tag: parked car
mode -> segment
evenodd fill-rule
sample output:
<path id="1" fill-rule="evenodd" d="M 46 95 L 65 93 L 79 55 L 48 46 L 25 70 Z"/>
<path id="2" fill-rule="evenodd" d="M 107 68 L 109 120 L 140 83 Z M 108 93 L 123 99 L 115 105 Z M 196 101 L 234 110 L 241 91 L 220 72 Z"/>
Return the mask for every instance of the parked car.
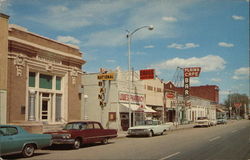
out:
<path id="1" fill-rule="evenodd" d="M 32 157 L 34 154 L 35 149 L 39 149 L 50 146 L 52 141 L 51 142 L 52 137 L 51 135 L 45 134 L 33 134 L 29 133 L 22 128 L 18 126 L 12 125 L 0 125 L 0 157 L 2 156 L 21 153 L 24 157 Z"/>
<path id="2" fill-rule="evenodd" d="M 215 119 L 214 119 L 210 120 L 211 127 L 212 126 L 216 126 L 217 124 L 217 120 Z"/>
<path id="3" fill-rule="evenodd" d="M 226 118 L 218 118 L 217 120 L 217 124 L 226 124 L 227 122 Z"/>
<path id="4" fill-rule="evenodd" d="M 165 131 L 170 130 L 168 129 L 172 126 L 169 124 L 162 124 L 160 121 L 156 120 L 146 120 L 143 125 L 136 126 L 132 127 L 129 128 L 127 132 L 128 136 L 146 136 L 151 137 L 157 134 L 161 134 L 160 135 L 164 134 Z"/>
<path id="5" fill-rule="evenodd" d="M 78 122 L 73 122 L 67 123 L 63 129 L 59 131 L 55 132 L 47 132 L 44 134 L 51 134 L 52 136 L 52 143 L 56 145 L 57 144 L 66 144 L 71 145 L 73 149 L 79 149 L 82 144 L 87 144 L 91 143 L 100 142 L 104 144 L 107 144 L 109 139 L 117 137 L 117 130 L 113 129 L 104 129 L 102 125 L 98 122 L 92 121 L 76 121 Z"/>
<path id="6" fill-rule="evenodd" d="M 198 117 L 195 124 L 195 127 L 205 127 L 203 126 L 210 127 L 211 125 L 211 121 L 207 118 L 209 117 Z"/>

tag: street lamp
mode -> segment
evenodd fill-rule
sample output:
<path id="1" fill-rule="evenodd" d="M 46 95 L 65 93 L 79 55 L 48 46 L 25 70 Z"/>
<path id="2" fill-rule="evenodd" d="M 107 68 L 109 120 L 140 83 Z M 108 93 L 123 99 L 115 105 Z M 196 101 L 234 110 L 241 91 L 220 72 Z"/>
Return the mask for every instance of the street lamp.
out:
<path id="1" fill-rule="evenodd" d="M 133 34 L 139 30 L 143 29 L 144 28 L 148 28 L 148 30 L 152 30 L 154 29 L 153 25 L 148 25 L 150 26 L 143 26 L 136 29 L 132 32 L 131 32 L 127 30 L 127 36 L 126 36 L 128 40 L 128 77 L 129 75 L 128 82 L 129 98 L 129 127 L 131 127 L 131 94 L 130 96 L 131 92 L 131 78 L 132 78 L 130 73 L 131 71 L 130 57 L 131 53 L 131 39 Z M 134 118 L 135 120 L 135 117 Z"/>
<path id="2" fill-rule="evenodd" d="M 88 118 L 87 114 L 86 113 L 87 108 L 85 107 L 87 107 L 86 104 L 88 97 L 88 95 L 84 95 L 83 99 L 84 97 L 84 120 L 87 120 Z"/>

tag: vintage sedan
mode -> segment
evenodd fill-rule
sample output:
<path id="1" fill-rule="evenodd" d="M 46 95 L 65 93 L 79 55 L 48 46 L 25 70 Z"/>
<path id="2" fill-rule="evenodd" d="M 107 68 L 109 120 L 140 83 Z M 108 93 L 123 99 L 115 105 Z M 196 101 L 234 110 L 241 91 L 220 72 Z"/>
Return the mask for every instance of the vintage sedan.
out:
<path id="1" fill-rule="evenodd" d="M 138 126 L 130 127 L 127 132 L 128 136 L 146 136 L 151 137 L 155 135 L 161 135 L 165 132 L 170 129 L 171 125 L 169 124 L 162 124 L 160 121 L 156 120 L 145 120 L 143 124 Z"/>
<path id="2" fill-rule="evenodd" d="M 52 137 L 51 135 L 45 134 L 33 134 L 29 133 L 19 126 L 11 125 L 0 125 L 0 157 L 2 156 L 21 153 L 24 157 L 32 157 L 34 154 L 35 149 L 39 149 L 50 146 L 52 141 L 51 142 Z"/>
<path id="3" fill-rule="evenodd" d="M 47 134 L 51 134 L 52 136 L 52 140 L 54 145 L 58 145 L 63 144 L 71 145 L 73 149 L 79 149 L 82 144 L 87 144 L 91 143 L 100 142 L 104 144 L 107 144 L 109 139 L 117 137 L 117 130 L 113 129 L 104 129 L 100 122 L 93 121 L 77 121 L 75 122 L 71 122 L 67 123 L 63 129 L 63 130 L 58 131 L 54 132 L 44 132 Z"/>
<path id="4" fill-rule="evenodd" d="M 210 127 L 212 125 L 210 119 L 209 121 L 208 117 L 198 117 L 195 124 L 195 127 L 205 127 L 203 126 Z"/>

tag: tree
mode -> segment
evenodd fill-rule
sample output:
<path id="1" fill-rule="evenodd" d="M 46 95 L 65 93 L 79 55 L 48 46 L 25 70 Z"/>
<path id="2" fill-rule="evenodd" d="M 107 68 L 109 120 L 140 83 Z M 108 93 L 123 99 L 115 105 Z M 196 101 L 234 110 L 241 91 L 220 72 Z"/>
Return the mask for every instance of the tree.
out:
<path id="1" fill-rule="evenodd" d="M 243 117 L 245 113 L 244 105 L 245 107 L 245 104 L 248 108 L 250 100 L 249 99 L 247 95 L 246 94 L 232 93 L 234 94 L 230 94 L 226 97 L 228 98 L 224 101 L 224 105 L 228 108 L 228 111 L 230 106 L 232 107 L 232 116 L 237 115 Z M 237 103 L 242 105 L 240 107 L 236 107 L 235 104 Z"/>

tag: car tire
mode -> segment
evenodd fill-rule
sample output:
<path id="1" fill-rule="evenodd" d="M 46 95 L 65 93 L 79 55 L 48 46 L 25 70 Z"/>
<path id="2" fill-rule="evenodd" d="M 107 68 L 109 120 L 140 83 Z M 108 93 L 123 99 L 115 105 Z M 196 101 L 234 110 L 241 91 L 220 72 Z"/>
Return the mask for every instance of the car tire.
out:
<path id="1" fill-rule="evenodd" d="M 26 144 L 23 149 L 22 152 L 23 157 L 27 158 L 28 157 L 32 157 L 34 155 L 35 147 L 33 144 Z"/>
<path id="2" fill-rule="evenodd" d="M 150 131 L 148 137 L 152 137 L 154 135 L 153 131 Z"/>
<path id="3" fill-rule="evenodd" d="M 102 140 L 101 143 L 104 144 L 108 144 L 108 140 L 110 139 L 106 138 Z"/>
<path id="4" fill-rule="evenodd" d="M 73 149 L 79 149 L 81 145 L 81 141 L 78 137 L 77 140 L 76 138 L 73 145 Z"/>

